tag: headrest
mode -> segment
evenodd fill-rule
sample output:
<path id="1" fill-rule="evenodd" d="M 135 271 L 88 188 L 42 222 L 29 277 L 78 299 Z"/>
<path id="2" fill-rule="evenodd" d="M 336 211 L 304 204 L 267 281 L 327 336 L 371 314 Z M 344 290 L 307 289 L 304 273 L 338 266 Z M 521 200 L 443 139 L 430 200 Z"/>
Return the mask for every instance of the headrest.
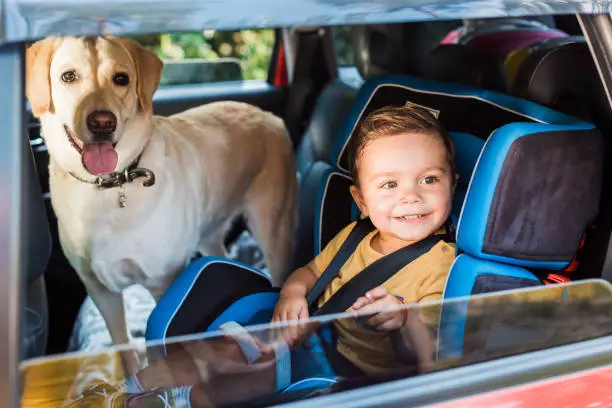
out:
<path id="1" fill-rule="evenodd" d="M 360 25 L 352 27 L 351 33 L 355 58 L 355 63 L 362 77 L 366 79 L 384 73 L 391 73 L 409 75 L 419 75 L 422 71 L 421 64 L 425 57 L 440 41 L 448 31 L 456 26 L 457 22 L 440 21 L 430 22 L 412 22 L 408 23 Z"/>
<path id="2" fill-rule="evenodd" d="M 467 27 L 457 40 L 458 43 L 467 45 L 471 49 L 476 50 L 494 55 L 502 60 L 512 51 L 519 48 L 525 47 L 545 39 L 563 37 L 568 37 L 567 33 L 547 26 L 537 21 L 521 19 L 501 19 L 482 22 Z"/>
<path id="3" fill-rule="evenodd" d="M 604 90 L 588 46 L 585 42 L 578 39 L 577 41 L 558 44 L 547 42 L 535 45 L 518 69 L 511 91 L 514 95 L 531 100 L 553 108 L 559 111 L 576 116 L 585 120 L 593 120 L 594 112 L 601 103 L 606 103 Z"/>
<path id="4" fill-rule="evenodd" d="M 508 87 L 512 90 L 516 75 L 518 70 L 528 56 L 533 53 L 543 48 L 550 49 L 559 47 L 565 44 L 577 41 L 584 41 L 583 37 L 573 36 L 566 37 L 562 37 L 547 39 L 525 47 L 514 50 L 506 56 L 504 63 L 507 79 Z"/>
<path id="5" fill-rule="evenodd" d="M 588 123 L 556 125 L 537 123 L 512 123 L 498 129 L 487 141 L 472 177 L 460 218 L 457 234 L 458 249 L 478 258 L 541 269 L 561 269 L 567 266 L 574 256 L 582 236 L 597 215 L 601 190 L 603 161 L 601 134 Z"/>
<path id="6" fill-rule="evenodd" d="M 423 72 L 424 77 L 429 79 L 474 86 L 501 92 L 506 92 L 506 81 L 504 67 L 501 61 L 500 61 L 492 55 L 469 49 L 467 46 L 458 44 L 444 44 L 436 47 L 426 58 L 424 63 Z"/>
<path id="7" fill-rule="evenodd" d="M 312 163 L 321 160 L 328 161 L 333 137 L 338 132 L 338 128 L 341 124 L 343 118 L 353 102 L 356 94 L 357 90 L 343 81 L 338 79 L 330 82 L 323 90 L 318 98 L 310 120 L 298 147 L 296 157 L 297 170 L 302 175 Z"/>
<path id="8" fill-rule="evenodd" d="M 393 75 L 382 75 L 366 81 L 360 90 L 337 136 L 334 141 L 330 161 L 335 167 L 334 172 L 346 174 L 349 172 L 346 148 L 351 137 L 355 134 L 359 124 L 370 112 L 384 106 L 405 104 L 409 102 L 434 110 L 449 133 L 454 143 L 456 152 L 456 168 L 459 175 L 459 181 L 454 194 L 452 212 L 453 218 L 458 218 L 468 189 L 470 179 L 483 146 L 488 137 L 499 128 L 509 123 L 522 122 L 530 123 L 581 124 L 588 127 L 593 126 L 542 106 L 505 95 L 470 87 L 427 80 L 413 77 Z M 335 214 L 335 208 L 329 210 Z"/>
<path id="9" fill-rule="evenodd" d="M 384 74 L 368 80 L 362 86 L 341 127 L 331 150 L 330 162 L 341 171 L 349 173 L 347 153 L 345 149 L 350 139 L 355 133 L 361 120 L 374 110 L 389 105 L 402 105 L 410 102 L 437 111 L 439 119 L 450 133 L 468 134 L 483 141 L 494 131 L 505 124 L 517 122 L 563 124 L 585 124 L 580 120 L 534 103 L 503 94 L 457 84 L 452 84 L 405 76 Z"/>
<path id="10" fill-rule="evenodd" d="M 314 228 L 314 249 L 315 253 L 319 253 L 333 238 L 344 227 L 359 218 L 359 210 L 350 193 L 350 187 L 352 184 L 351 178 L 347 175 L 329 167 L 321 179 L 323 182 L 319 184 L 317 194 L 318 198 L 315 211 L 316 217 Z"/>

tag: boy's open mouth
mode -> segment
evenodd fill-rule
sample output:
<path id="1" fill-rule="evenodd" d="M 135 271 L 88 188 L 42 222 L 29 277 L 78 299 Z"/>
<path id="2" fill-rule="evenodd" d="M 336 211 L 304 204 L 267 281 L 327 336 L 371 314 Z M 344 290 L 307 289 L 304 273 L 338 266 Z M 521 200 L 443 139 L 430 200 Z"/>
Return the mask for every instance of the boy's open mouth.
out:
<path id="1" fill-rule="evenodd" d="M 429 214 L 415 214 L 411 215 L 407 215 L 398 217 L 396 217 L 399 221 L 404 222 L 419 222 L 423 220 L 429 216 Z"/>

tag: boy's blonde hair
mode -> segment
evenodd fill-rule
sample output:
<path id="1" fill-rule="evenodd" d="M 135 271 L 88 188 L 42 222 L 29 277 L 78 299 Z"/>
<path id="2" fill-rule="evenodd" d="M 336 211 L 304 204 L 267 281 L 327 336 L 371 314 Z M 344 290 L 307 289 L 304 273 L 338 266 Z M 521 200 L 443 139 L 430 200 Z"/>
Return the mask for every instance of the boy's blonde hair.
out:
<path id="1" fill-rule="evenodd" d="M 427 109 L 412 105 L 405 106 L 387 106 L 371 112 L 361 123 L 357 132 L 350 140 L 347 148 L 349 167 L 353 183 L 358 185 L 358 164 L 364 149 L 368 143 L 379 138 L 409 133 L 426 133 L 439 140 L 444 146 L 447 153 L 447 158 L 451 171 L 451 175 L 455 176 L 455 151 L 453 142 L 448 133 L 441 124 Z"/>

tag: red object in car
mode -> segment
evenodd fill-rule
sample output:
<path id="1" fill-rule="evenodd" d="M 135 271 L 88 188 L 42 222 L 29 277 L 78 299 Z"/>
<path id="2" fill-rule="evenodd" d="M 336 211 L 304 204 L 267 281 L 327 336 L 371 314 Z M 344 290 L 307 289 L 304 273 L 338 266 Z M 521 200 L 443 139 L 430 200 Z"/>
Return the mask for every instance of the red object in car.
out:
<path id="1" fill-rule="evenodd" d="M 428 406 L 438 408 L 451 408 L 518 407 L 535 407 L 539 408 L 548 407 L 555 408 L 559 407 L 568 408 L 596 407 L 601 408 L 612 406 L 612 366 L 606 366 L 595 369 L 579 372 L 508 388 Z"/>

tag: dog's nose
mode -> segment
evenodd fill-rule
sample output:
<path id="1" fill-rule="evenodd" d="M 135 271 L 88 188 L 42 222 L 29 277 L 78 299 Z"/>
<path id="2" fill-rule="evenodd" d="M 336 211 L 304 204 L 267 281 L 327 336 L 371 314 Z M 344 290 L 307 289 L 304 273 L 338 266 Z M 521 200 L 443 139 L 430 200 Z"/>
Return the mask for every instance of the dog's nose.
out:
<path id="1" fill-rule="evenodd" d="M 87 127 L 92 133 L 97 134 L 109 134 L 113 133 L 116 129 L 117 119 L 113 113 L 109 111 L 95 111 L 88 115 L 87 120 Z"/>

